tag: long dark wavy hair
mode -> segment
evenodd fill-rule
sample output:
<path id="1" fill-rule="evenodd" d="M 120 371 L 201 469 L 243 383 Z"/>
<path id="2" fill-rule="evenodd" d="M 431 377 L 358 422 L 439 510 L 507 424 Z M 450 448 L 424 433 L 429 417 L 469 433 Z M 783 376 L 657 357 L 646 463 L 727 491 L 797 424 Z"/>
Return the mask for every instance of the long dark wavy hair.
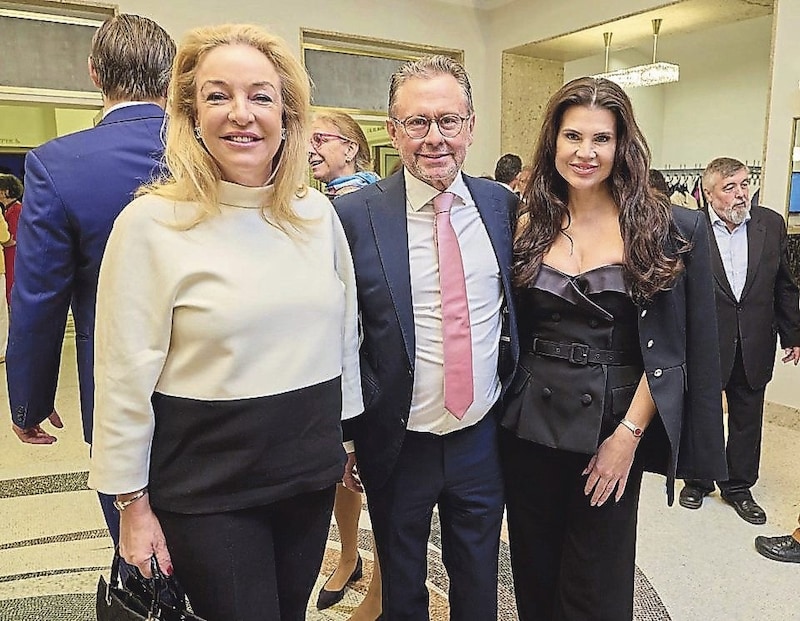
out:
<path id="1" fill-rule="evenodd" d="M 689 250 L 687 242 L 678 235 L 673 223 L 669 199 L 651 189 L 648 183 L 650 152 L 643 135 L 635 120 L 629 97 L 617 84 L 608 80 L 584 77 L 567 82 L 549 101 L 534 154 L 532 171 L 529 182 L 523 191 L 525 213 L 520 219 L 514 246 L 514 282 L 519 287 L 530 287 L 538 274 L 544 255 L 564 228 L 564 222 L 569 222 L 568 201 L 568 184 L 555 168 L 556 143 L 565 111 L 572 106 L 603 108 L 612 112 L 616 121 L 616 151 L 612 170 L 607 182 L 613 199 L 620 211 L 619 219 L 621 235 L 624 243 L 623 269 L 629 292 L 635 303 L 645 303 L 658 292 L 669 288 L 684 268 L 680 255 Z M 667 254 L 670 245 L 674 250 Z"/>

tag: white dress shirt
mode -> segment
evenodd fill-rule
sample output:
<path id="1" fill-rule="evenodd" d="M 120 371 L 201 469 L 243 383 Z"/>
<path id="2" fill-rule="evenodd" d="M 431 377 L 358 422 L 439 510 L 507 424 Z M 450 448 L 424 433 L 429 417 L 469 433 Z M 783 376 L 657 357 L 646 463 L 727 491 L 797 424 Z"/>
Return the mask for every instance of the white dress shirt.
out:
<path id="1" fill-rule="evenodd" d="M 499 397 L 501 388 L 497 370 L 503 294 L 498 262 L 485 227 L 472 197 L 460 173 L 447 190 L 455 195 L 451 211 L 451 221 L 461 248 L 469 309 L 473 358 L 474 401 L 460 421 L 445 410 L 441 300 L 437 250 L 435 244 L 433 198 L 441 192 L 405 171 L 410 271 L 416 347 L 414 381 L 408 426 L 409 430 L 441 435 L 471 426 L 483 418 Z"/>
<path id="2" fill-rule="evenodd" d="M 725 223 L 716 213 L 710 205 L 708 212 L 717 245 L 728 281 L 737 300 L 741 298 L 746 279 L 748 264 L 748 249 L 747 226 L 751 217 L 749 211 L 744 222 L 730 231 Z"/>

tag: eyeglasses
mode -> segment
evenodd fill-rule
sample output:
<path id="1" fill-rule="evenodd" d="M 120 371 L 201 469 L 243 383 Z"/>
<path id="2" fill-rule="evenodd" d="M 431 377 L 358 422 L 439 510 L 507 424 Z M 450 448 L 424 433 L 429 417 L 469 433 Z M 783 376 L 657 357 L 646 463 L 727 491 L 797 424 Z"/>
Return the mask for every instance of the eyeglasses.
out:
<path id="1" fill-rule="evenodd" d="M 347 142 L 354 142 L 346 137 L 339 134 L 320 132 L 315 132 L 311 134 L 310 141 L 311 144 L 316 150 L 322 145 L 334 139 L 338 139 Z"/>
<path id="2" fill-rule="evenodd" d="M 438 118 L 430 119 L 423 116 L 410 116 L 403 120 L 391 117 L 391 120 L 397 125 L 401 125 L 409 137 L 413 139 L 420 139 L 424 138 L 428 135 L 432 123 L 436 123 L 439 133 L 444 137 L 449 138 L 453 138 L 461 132 L 464 122 L 469 120 L 470 116 L 462 117 L 457 114 L 445 114 Z"/>

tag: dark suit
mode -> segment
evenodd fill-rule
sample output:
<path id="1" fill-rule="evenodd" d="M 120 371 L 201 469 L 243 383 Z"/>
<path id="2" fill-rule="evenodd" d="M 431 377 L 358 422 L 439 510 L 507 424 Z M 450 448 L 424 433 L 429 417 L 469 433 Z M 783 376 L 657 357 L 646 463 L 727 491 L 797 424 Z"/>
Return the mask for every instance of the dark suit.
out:
<path id="1" fill-rule="evenodd" d="M 424 588 L 424 549 L 428 537 L 430 518 L 424 511 L 414 516 L 408 506 L 419 491 L 436 484 L 433 470 L 421 464 L 434 458 L 441 442 L 453 443 L 448 449 L 460 454 L 464 475 L 472 478 L 465 486 L 476 505 L 464 513 L 469 513 L 485 501 L 491 504 L 488 529 L 499 528 L 502 511 L 502 485 L 496 451 L 496 421 L 490 412 L 478 425 L 440 437 L 407 431 L 414 382 L 415 332 L 410 275 L 405 181 L 403 171 L 352 194 L 337 199 L 336 207 L 348 238 L 354 260 L 363 334 L 360 358 L 365 414 L 346 423 L 345 433 L 355 441 L 359 472 L 366 487 L 383 576 L 384 614 L 388 619 L 427 619 L 427 593 Z M 449 542 L 469 539 L 475 525 L 452 515 L 446 498 L 438 498 L 446 562 L 451 581 L 451 619 L 487 619 L 497 612 L 485 612 L 490 599 L 496 602 L 497 540 L 476 533 L 468 556 L 448 558 Z M 498 263 L 506 301 L 511 299 L 512 224 L 516 201 L 512 194 L 492 181 L 463 176 L 489 237 Z M 390 521 L 405 513 L 405 526 L 414 521 L 414 547 L 423 549 L 423 558 L 403 558 L 394 544 L 398 535 Z M 501 342 L 500 378 L 505 388 L 519 353 L 513 307 L 505 318 L 513 336 L 505 349 Z M 493 464 L 485 473 L 492 491 L 481 489 L 480 476 L 469 457 L 478 445 Z M 398 576 L 421 571 L 416 577 L 423 593 L 406 591 Z M 494 581 L 495 589 L 476 588 L 479 581 Z"/>
<path id="2" fill-rule="evenodd" d="M 96 127 L 52 140 L 28 153 L 25 162 L 25 194 L 18 228 L 14 287 L 12 292 L 10 333 L 7 357 L 7 381 L 13 422 L 24 429 L 45 421 L 53 410 L 68 309 L 71 304 L 75 327 L 77 358 L 84 436 L 87 442 L 91 440 L 94 387 L 93 362 L 96 289 L 101 258 L 115 218 L 132 198 L 137 188 L 157 173 L 163 150 L 161 135 L 164 111 L 156 104 L 138 104 L 113 110 Z M 116 516 L 108 514 L 107 502 L 104 509 L 113 536 L 116 530 Z"/>
<path id="3" fill-rule="evenodd" d="M 751 218 L 747 225 L 748 260 L 746 277 L 740 300 L 736 299 L 726 274 L 714 234 L 710 228 L 722 378 L 722 387 L 726 394 L 728 406 L 728 430 L 727 453 L 729 480 L 718 482 L 722 493 L 729 498 L 750 497 L 750 488 L 757 482 L 759 466 L 763 408 L 766 385 L 772 377 L 776 350 L 776 338 L 779 334 L 782 347 L 800 346 L 800 313 L 798 288 L 788 267 L 787 234 L 784 219 L 776 212 L 761 206 L 751 208 Z M 713 491 L 713 482 L 709 480 L 695 480 L 690 483 L 707 491 Z"/>

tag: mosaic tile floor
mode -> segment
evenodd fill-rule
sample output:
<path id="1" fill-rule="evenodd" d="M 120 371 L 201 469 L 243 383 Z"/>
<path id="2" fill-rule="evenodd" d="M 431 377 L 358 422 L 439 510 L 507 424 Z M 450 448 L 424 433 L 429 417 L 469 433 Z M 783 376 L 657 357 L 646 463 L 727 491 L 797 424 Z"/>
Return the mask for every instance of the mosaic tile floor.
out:
<path id="1" fill-rule="evenodd" d="M 27 571 L 21 565 L 9 574 L 6 569 L 0 569 L 0 621 L 90 621 L 94 619 L 94 596 L 97 577 L 109 571 L 103 560 L 111 556 L 111 543 L 104 528 L 98 528 L 9 541 L 0 544 L 0 558 L 37 550 L 45 559 L 50 551 L 58 548 L 62 559 L 71 561 L 67 567 L 59 565 L 36 571 Z M 76 502 L 94 502 L 94 495 L 86 489 L 87 472 L 83 471 L 58 474 L 0 480 L 0 503 L 36 498 L 45 500 L 49 496 L 79 494 L 72 499 Z M 372 544 L 370 531 L 363 527 L 360 531 L 359 545 L 367 569 L 363 578 L 347 590 L 345 598 L 335 606 L 323 612 L 317 611 L 311 604 L 307 616 L 308 620 L 346 620 L 366 593 L 372 569 Z M 428 584 L 431 597 L 431 619 L 447 619 L 448 578 L 441 561 L 441 537 L 438 519 L 434 519 L 429 546 Z M 669 616 L 656 592 L 642 573 L 637 570 L 636 583 L 636 620 L 668 620 Z M 516 617 L 507 543 L 503 540 L 501 547 L 498 599 L 500 603 L 498 621 L 515 621 Z M 334 566 L 338 552 L 338 532 L 332 524 L 324 565 L 314 592 L 319 589 Z M 82 555 L 93 560 L 87 562 L 76 562 Z M 368 523 L 366 513 L 361 520 Z"/>

